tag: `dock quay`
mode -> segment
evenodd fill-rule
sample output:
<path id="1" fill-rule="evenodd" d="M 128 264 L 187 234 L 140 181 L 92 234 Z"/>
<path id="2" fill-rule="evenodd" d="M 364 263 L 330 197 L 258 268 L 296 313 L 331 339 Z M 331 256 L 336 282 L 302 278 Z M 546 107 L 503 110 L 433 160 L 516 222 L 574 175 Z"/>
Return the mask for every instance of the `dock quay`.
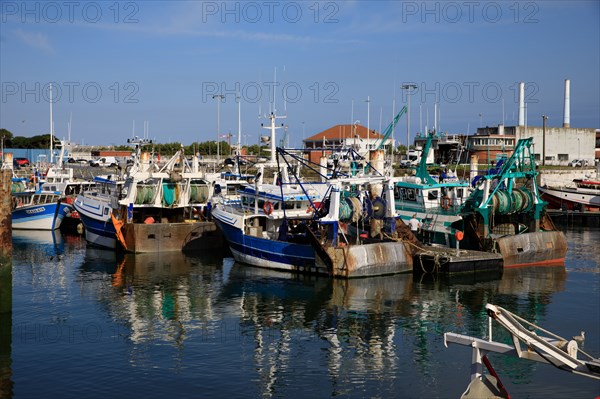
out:
<path id="1" fill-rule="evenodd" d="M 584 211 L 562 210 L 557 209 L 555 210 L 550 209 L 546 211 L 555 223 L 562 225 L 573 226 L 577 225 L 584 227 L 600 227 L 600 212 L 596 211 Z"/>
<path id="2" fill-rule="evenodd" d="M 503 268 L 503 256 L 499 253 L 460 249 L 453 249 L 444 247 L 432 246 L 426 246 L 414 255 L 413 270 L 414 275 L 429 274 L 460 275 L 471 274 L 469 275 L 492 274 L 501 275 Z"/>

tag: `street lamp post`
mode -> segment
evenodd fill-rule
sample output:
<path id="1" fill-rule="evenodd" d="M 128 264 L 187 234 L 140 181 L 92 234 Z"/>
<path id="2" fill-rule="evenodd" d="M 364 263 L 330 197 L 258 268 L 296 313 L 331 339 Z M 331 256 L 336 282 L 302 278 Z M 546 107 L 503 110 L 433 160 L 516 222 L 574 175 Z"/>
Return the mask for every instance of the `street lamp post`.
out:
<path id="1" fill-rule="evenodd" d="M 581 163 L 580 147 L 580 139 L 579 137 L 577 138 L 578 144 L 578 159 Z M 583 166 L 583 163 L 582 164 Z"/>
<path id="2" fill-rule="evenodd" d="M 417 87 L 416 84 L 408 83 L 410 84 L 404 84 L 400 87 L 405 90 L 408 90 L 407 95 L 407 144 L 406 149 L 407 147 L 407 153 L 410 146 L 410 99 L 411 89 L 415 89 Z"/>
<path id="3" fill-rule="evenodd" d="M 548 116 L 544 115 L 542 115 L 543 121 L 543 129 L 542 148 L 542 166 L 545 166 L 545 157 L 546 159 L 545 152 L 545 144 L 546 126 L 546 122 L 548 118 Z"/>
<path id="4" fill-rule="evenodd" d="M 219 95 L 214 95 L 213 94 L 212 99 L 218 99 L 217 104 L 217 164 L 221 163 L 220 162 L 220 152 L 219 148 L 220 132 L 220 104 L 221 100 L 225 98 L 225 96 L 221 94 L 217 94 Z"/>
<path id="5" fill-rule="evenodd" d="M 366 101 L 368 106 L 367 126 L 367 141 L 366 145 L 367 149 L 367 161 L 370 162 L 370 96 L 368 96 Z"/>

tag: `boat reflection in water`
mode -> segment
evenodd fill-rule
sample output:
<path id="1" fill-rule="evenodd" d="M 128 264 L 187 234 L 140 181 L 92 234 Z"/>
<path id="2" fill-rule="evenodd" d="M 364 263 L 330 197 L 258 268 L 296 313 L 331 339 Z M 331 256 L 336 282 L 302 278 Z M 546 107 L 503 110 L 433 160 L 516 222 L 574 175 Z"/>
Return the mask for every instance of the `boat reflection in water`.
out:
<path id="1" fill-rule="evenodd" d="M 36 256 L 40 255 L 44 256 L 61 255 L 64 251 L 64 240 L 60 230 L 18 230 L 16 229 L 12 231 L 12 236 L 13 246 L 17 251 L 21 250 L 31 254 L 31 256 Z"/>
<path id="2" fill-rule="evenodd" d="M 213 290 L 217 289 L 222 283 L 221 266 L 217 261 L 222 262 L 221 258 L 210 259 L 202 261 L 177 252 L 137 254 L 119 254 L 111 250 L 87 248 L 85 261 L 80 269 L 82 290 L 98 294 L 98 300 L 104 304 L 111 315 L 123 325 L 120 335 L 135 344 L 163 342 L 180 346 L 190 333 L 202 328 L 202 324 L 216 318 L 211 309 L 214 298 Z M 103 274 L 104 278 L 90 278 L 91 274 Z M 96 287 L 102 283 L 102 288 Z"/>
<path id="3" fill-rule="evenodd" d="M 86 251 L 86 259 L 80 270 L 81 274 L 102 273 L 102 278 L 81 278 L 82 287 L 101 284 L 93 290 L 102 306 L 122 329 L 120 334 L 129 346 L 128 356 L 131 364 L 147 367 L 168 363 L 194 365 L 194 372 L 217 376 L 232 368 L 247 376 L 240 384 L 241 389 L 253 389 L 251 396 L 289 396 L 301 389 L 314 394 L 316 385 L 326 390 L 326 395 L 379 396 L 398 390 L 399 381 L 411 381 L 409 397 L 427 397 L 428 392 L 449 392 L 445 386 L 450 381 L 459 381 L 454 388 L 458 396 L 468 376 L 464 367 L 451 367 L 462 362 L 456 359 L 458 352 L 442 349 L 442 332 L 454 330 L 485 338 L 487 331 L 486 300 L 500 303 L 534 322 L 543 319 L 554 294 L 565 289 L 566 273 L 564 267 L 521 268 L 505 271 L 501 279 L 470 284 L 451 284 L 440 280 L 422 281 L 405 274 L 364 279 L 339 280 L 316 276 L 295 274 L 239 265 L 229 258 L 191 258 L 179 253 L 129 254 L 118 260 L 106 258 L 106 268 L 101 267 L 103 255 Z M 511 377 L 508 385 L 534 382 L 535 365 L 498 358 L 494 363 L 498 372 Z M 158 344 L 162 361 L 147 357 Z M 207 387 L 208 394 L 218 392 L 216 387 Z M 297 378 L 308 373 L 311 378 Z M 429 378 L 443 374 L 443 379 Z"/>

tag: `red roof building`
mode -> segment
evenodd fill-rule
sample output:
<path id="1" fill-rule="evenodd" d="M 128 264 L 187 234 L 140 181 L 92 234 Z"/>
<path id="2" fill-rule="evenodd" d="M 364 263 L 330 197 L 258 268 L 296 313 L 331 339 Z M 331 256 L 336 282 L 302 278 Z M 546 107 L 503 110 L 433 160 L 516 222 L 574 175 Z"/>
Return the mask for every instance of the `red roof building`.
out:
<path id="1" fill-rule="evenodd" d="M 326 156 L 342 149 L 351 147 L 355 149 L 359 154 L 364 155 L 369 150 L 376 150 L 384 136 L 372 129 L 369 132 L 365 126 L 348 124 L 346 125 L 336 125 L 328 129 L 314 135 L 304 140 L 304 148 L 309 149 L 322 149 L 322 152 L 310 151 L 310 161 L 318 163 L 321 156 Z M 388 150 L 394 143 L 392 139 L 388 138 L 380 148 Z"/>

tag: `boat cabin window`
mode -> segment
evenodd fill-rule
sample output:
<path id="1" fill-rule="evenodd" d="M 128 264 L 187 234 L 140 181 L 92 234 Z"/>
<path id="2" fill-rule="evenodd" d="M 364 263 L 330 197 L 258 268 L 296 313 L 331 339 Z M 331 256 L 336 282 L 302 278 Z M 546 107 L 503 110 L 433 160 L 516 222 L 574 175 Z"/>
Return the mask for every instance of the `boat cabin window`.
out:
<path id="1" fill-rule="evenodd" d="M 295 203 L 295 201 L 284 201 L 285 209 L 288 210 L 294 209 Z"/>
<path id="2" fill-rule="evenodd" d="M 417 199 L 417 194 L 418 194 L 415 189 L 411 188 L 409 188 L 399 187 L 396 198 L 399 199 L 406 201 L 416 201 Z"/>
<path id="3" fill-rule="evenodd" d="M 244 196 L 241 196 L 241 202 L 243 206 L 249 206 L 250 202 L 248 197 Z"/>
<path id="4" fill-rule="evenodd" d="M 227 195 L 235 195 L 237 191 L 237 186 L 227 186 Z"/>
<path id="5" fill-rule="evenodd" d="M 428 193 L 428 200 L 436 200 L 438 197 L 438 190 L 429 190 Z"/>
<path id="6" fill-rule="evenodd" d="M 463 198 L 463 190 L 465 190 L 461 188 L 457 188 L 456 191 L 456 197 L 459 198 Z"/>

